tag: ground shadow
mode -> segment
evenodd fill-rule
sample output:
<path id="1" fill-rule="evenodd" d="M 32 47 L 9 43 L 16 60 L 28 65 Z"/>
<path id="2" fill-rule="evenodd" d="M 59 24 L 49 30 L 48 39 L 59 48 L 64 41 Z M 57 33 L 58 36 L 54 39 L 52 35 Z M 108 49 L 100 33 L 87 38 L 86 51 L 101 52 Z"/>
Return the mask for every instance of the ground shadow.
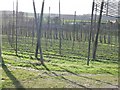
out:
<path id="1" fill-rule="evenodd" d="M 16 88 L 22 90 L 20 89 L 24 90 L 25 90 L 25 89 L 21 83 L 19 81 L 11 72 L 5 64 L 3 58 L 2 60 L 2 67 L 7 76 L 9 77 L 15 86 Z M 4 89 L 4 88 L 3 87 L 3 89 Z"/>
<path id="2" fill-rule="evenodd" d="M 94 61 L 98 62 L 107 63 L 105 64 L 113 63 L 118 64 L 118 60 L 111 60 L 113 61 L 109 60 L 100 60 L 96 59 L 94 60 L 94 58 L 92 61 L 96 62 Z"/>
<path id="3" fill-rule="evenodd" d="M 19 58 L 29 58 L 35 60 L 36 60 L 36 59 L 29 55 L 25 55 L 27 56 L 23 55 L 25 56 L 18 54 L 17 55 L 13 53 L 4 53 L 4 55 L 5 55 L 17 56 Z"/>
<path id="4" fill-rule="evenodd" d="M 52 71 L 44 64 L 40 64 L 36 63 L 38 64 L 31 64 L 33 65 L 35 69 L 39 70 L 39 68 L 37 68 L 37 65 L 41 66 L 40 65 L 44 66 L 45 69 L 54 75 L 54 76 L 59 77 L 67 82 L 71 83 L 78 86 L 83 88 L 87 88 L 88 90 L 88 88 L 82 85 L 81 85 L 74 81 L 68 79 L 61 75 L 59 75 L 56 73 Z M 48 73 L 45 74 L 50 75 Z M 58 79 L 59 79 L 59 78 L 58 77 Z"/>
<path id="5" fill-rule="evenodd" d="M 47 71 L 51 71 L 50 70 L 45 64 L 46 63 L 41 64 L 41 62 L 38 58 L 37 60 L 40 61 L 35 63 L 30 63 L 35 69 L 39 70 L 40 69 L 36 67 L 39 66 L 43 66 Z"/>
<path id="6" fill-rule="evenodd" d="M 48 71 L 50 71 L 50 69 L 44 64 L 43 63 L 44 68 Z"/>
<path id="7" fill-rule="evenodd" d="M 114 86 L 117 86 L 118 88 L 118 85 L 114 85 L 111 83 L 103 81 L 96 79 L 85 76 L 77 74 L 69 70 L 62 67 L 59 68 L 63 69 L 69 73 L 70 73 L 77 76 L 89 79 L 93 80 L 107 84 Z"/>
<path id="8" fill-rule="evenodd" d="M 56 77 L 57 76 L 61 77 L 61 79 L 65 80 L 65 81 L 73 84 L 78 86 L 82 88 L 86 88 L 87 90 L 91 90 L 91 89 L 79 84 L 76 82 L 68 79 L 61 75 L 56 74 L 58 73 L 52 72 L 52 75 L 53 73 Z"/>

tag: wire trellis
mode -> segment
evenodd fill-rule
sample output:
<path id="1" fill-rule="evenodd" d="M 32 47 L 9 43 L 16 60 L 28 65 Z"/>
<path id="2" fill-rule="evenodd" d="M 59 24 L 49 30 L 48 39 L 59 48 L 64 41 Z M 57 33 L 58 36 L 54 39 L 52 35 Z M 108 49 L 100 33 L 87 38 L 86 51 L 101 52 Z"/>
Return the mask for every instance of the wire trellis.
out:
<path id="1" fill-rule="evenodd" d="M 119 7 L 119 3 L 120 1 L 118 0 L 95 0 L 95 4 L 97 5 L 98 9 L 99 12 L 100 10 L 99 9 L 101 5 L 100 5 L 102 1 L 104 2 L 103 13 L 107 16 L 116 17 L 114 18 L 119 18 L 120 16 L 118 13 L 119 12 L 118 7 Z"/>

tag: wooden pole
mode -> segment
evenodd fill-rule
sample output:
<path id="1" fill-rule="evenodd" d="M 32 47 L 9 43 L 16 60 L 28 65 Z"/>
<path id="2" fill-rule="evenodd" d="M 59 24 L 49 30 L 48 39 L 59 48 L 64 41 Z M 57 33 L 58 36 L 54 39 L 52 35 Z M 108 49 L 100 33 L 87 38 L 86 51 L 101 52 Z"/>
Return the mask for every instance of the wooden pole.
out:
<path id="1" fill-rule="evenodd" d="M 88 56 L 87 65 L 89 65 L 89 64 L 90 58 L 89 60 L 90 56 L 90 52 L 91 42 L 91 37 L 93 29 L 93 17 L 94 11 L 95 1 L 93 0 L 92 10 L 91 19 L 91 28 L 89 32 L 89 38 L 88 51 Z"/>
<path id="2" fill-rule="evenodd" d="M 18 31 L 17 33 L 18 26 L 17 28 L 18 24 L 18 0 L 17 0 L 16 5 L 16 54 L 17 56 L 18 45 L 17 47 L 17 42 L 18 36 L 17 38 L 18 34 L 17 36 Z"/>
<path id="3" fill-rule="evenodd" d="M 96 36 L 93 48 L 93 60 L 97 59 L 96 58 L 96 54 L 98 43 L 98 38 L 101 24 L 102 15 L 104 3 L 104 0 L 102 0 L 101 4 L 100 15 L 99 17 L 97 30 Z"/>
<path id="4" fill-rule="evenodd" d="M 62 41 L 61 36 L 61 12 L 60 7 L 61 9 L 60 4 L 60 0 L 59 1 L 59 27 L 60 25 L 59 32 L 59 40 L 60 38 L 59 43 L 59 54 L 61 55 L 62 42 L 61 39 Z"/>
<path id="5" fill-rule="evenodd" d="M 73 31 L 73 41 L 72 48 L 72 52 L 74 49 L 75 35 L 76 25 L 76 10 L 74 13 L 74 18 Z"/>

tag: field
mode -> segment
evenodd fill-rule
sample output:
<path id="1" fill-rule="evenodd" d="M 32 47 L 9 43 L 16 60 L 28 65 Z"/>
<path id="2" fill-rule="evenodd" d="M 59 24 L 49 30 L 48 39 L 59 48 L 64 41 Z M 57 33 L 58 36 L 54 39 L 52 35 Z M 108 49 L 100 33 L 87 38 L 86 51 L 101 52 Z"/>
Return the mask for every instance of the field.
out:
<path id="1" fill-rule="evenodd" d="M 18 42 L 18 56 L 15 55 L 15 51 L 14 50 L 10 45 L 6 35 L 3 35 L 2 40 L 2 56 L 3 58 L 2 67 L 0 71 L 2 71 L 2 84 L 1 88 L 117 88 L 118 86 L 118 54 L 118 47 L 114 42 L 114 36 L 113 39 L 113 43 L 110 44 L 98 43 L 97 58 L 96 60 L 92 60 L 90 57 L 90 64 L 91 65 L 87 66 L 87 52 L 88 42 L 82 41 L 81 42 L 75 41 L 74 47 L 73 51 L 71 48 L 73 43 L 69 40 L 62 40 L 62 53 L 60 56 L 59 51 L 59 40 L 55 39 L 52 40 L 52 47 L 51 44 L 50 39 L 48 39 L 42 38 L 42 47 L 45 65 L 41 65 L 39 60 L 37 60 L 34 56 L 36 42 L 36 38 L 34 41 L 32 46 L 31 37 L 19 37 Z M 46 46 L 46 39 L 47 41 L 47 49 Z M 15 45 L 14 44 L 13 42 L 13 48 Z"/>
<path id="2" fill-rule="evenodd" d="M 14 10 L 6 11 L 1 11 L 0 20 L 2 21 L 0 31 L 0 79 L 1 77 L 0 85 L 0 89 L 7 89 L 7 90 L 15 88 L 24 90 L 28 88 L 59 88 L 70 88 L 74 90 L 73 88 L 88 88 L 91 90 L 93 90 L 89 88 L 110 88 L 113 90 L 119 88 L 119 75 L 118 71 L 120 67 L 118 65 L 119 61 L 118 57 L 120 52 L 119 37 L 119 16 L 116 16 L 117 11 L 119 11 L 117 7 L 119 2 L 116 0 L 114 4 L 112 1 L 105 1 L 93 0 L 92 7 L 92 14 L 85 14 L 79 15 L 77 11 L 74 10 L 74 15 L 70 14 L 61 14 L 64 8 L 61 8 L 61 1 L 59 0 L 59 8 L 58 6 L 59 14 L 54 14 L 51 10 L 50 4 L 49 8 L 48 13 L 45 14 L 44 9 L 45 0 L 42 1 L 41 12 L 36 12 L 41 9 L 37 9 L 36 4 L 34 0 L 31 4 L 33 4 L 33 9 L 34 13 L 30 13 L 21 11 L 19 11 L 20 3 L 16 0 L 15 6 L 13 1 L 13 6 L 11 6 Z M 71 11 L 75 6 L 71 5 Z M 82 10 L 77 9 L 81 13 Z M 85 9 L 87 4 L 85 2 Z M 77 1 L 73 1 L 76 2 L 77 6 Z M 30 4 L 29 2 L 26 4 Z M 87 9 L 90 10 L 90 8 Z"/>

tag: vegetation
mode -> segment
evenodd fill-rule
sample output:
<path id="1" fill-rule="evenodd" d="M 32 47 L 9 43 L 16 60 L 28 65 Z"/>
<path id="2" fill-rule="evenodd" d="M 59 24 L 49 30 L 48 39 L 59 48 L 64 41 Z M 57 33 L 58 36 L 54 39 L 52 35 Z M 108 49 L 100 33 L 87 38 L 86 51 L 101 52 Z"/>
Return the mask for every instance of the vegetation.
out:
<path id="1" fill-rule="evenodd" d="M 74 88 L 80 87 L 84 88 L 97 87 L 103 88 L 108 87 L 114 88 L 118 87 L 118 47 L 118 38 L 117 34 L 118 28 L 116 28 L 118 23 L 116 20 L 116 22 L 106 21 L 106 23 L 102 23 L 102 12 L 104 8 L 104 2 L 101 3 L 101 6 L 99 20 L 94 16 L 94 1 L 93 4 L 93 8 L 91 17 L 91 24 L 87 21 L 76 23 L 78 22 L 77 18 L 76 11 L 75 11 L 72 23 L 64 23 L 65 21 L 61 19 L 60 0 L 59 1 L 59 13 L 58 17 L 54 17 L 54 19 L 51 19 L 50 8 L 49 6 L 49 11 L 48 22 L 43 23 L 44 7 L 45 0 L 43 0 L 41 11 L 41 15 L 37 14 L 34 0 L 33 1 L 34 17 L 30 17 L 22 11 L 22 13 L 18 11 L 18 0 L 16 3 L 16 14 L 13 9 L 13 13 L 8 15 L 4 11 L 2 14 L 2 20 L 3 18 L 2 27 L 2 46 L 0 49 L 1 67 L 0 70 L 2 72 L 2 85 L 0 88 L 34 88 L 32 87 L 38 88 L 42 87 L 43 88 L 57 88 L 76 87 Z M 96 11 L 95 13 L 97 13 L 97 9 Z M 1 55 L 2 51 L 2 57 Z"/>
<path id="2" fill-rule="evenodd" d="M 4 67 L 3 65 L 3 69 L 7 71 L 2 71 L 4 72 L 2 74 L 3 78 L 2 83 L 2 88 L 69 88 L 94 88 L 99 87 L 97 88 L 106 87 L 112 87 L 112 88 L 116 87 L 117 83 L 117 76 L 115 76 L 108 74 L 101 75 L 101 74 L 94 75 L 92 74 L 76 74 L 69 72 L 52 71 L 36 70 L 25 68 L 13 67 L 9 66 L 6 67 L 8 68 L 10 68 L 7 70 L 5 65 Z M 8 70 L 10 69 L 10 71 L 8 71 Z M 10 78 L 11 77 L 13 78 Z"/>
<path id="3" fill-rule="evenodd" d="M 49 88 L 53 88 L 80 87 L 93 87 L 91 88 L 98 87 L 116 87 L 118 80 L 118 74 L 117 53 L 115 47 L 110 45 L 104 44 L 99 44 L 99 48 L 98 50 L 103 48 L 103 51 L 107 53 L 102 53 L 101 51 L 97 51 L 99 59 L 94 61 L 93 60 L 89 61 L 91 62 L 89 66 L 86 65 L 87 58 L 85 57 L 87 56 L 86 51 L 88 50 L 84 49 L 87 47 L 88 43 L 80 44 L 81 46 L 76 45 L 73 53 L 70 47 L 68 47 L 70 42 L 62 41 L 65 43 L 63 44 L 65 48 L 62 48 L 62 55 L 59 55 L 59 50 L 58 45 L 59 47 L 59 41 L 55 39 L 55 44 L 53 44 L 53 47 L 50 47 L 51 42 L 48 42 L 49 49 L 47 51 L 45 46 L 44 39 L 42 39 L 43 56 L 44 58 L 45 66 L 42 66 L 39 61 L 35 58 L 34 53 L 34 48 L 30 48 L 31 50 L 26 51 L 24 45 L 25 44 L 19 42 L 18 56 L 15 55 L 15 51 L 10 47 L 8 42 L 3 42 L 2 50 L 3 55 L 2 55 L 4 62 L 6 66 L 3 65 L 2 74 L 2 78 L 5 80 L 2 80 L 2 88 L 6 88 L 13 87 L 11 88 L 19 87 L 24 88 L 22 87 L 28 88 L 32 88 L 29 86 L 33 86 L 39 88 L 43 88 L 47 87 Z M 18 80 L 14 79 L 10 79 L 11 76 L 8 75 L 5 68 L 9 68 L 7 69 L 11 71 L 9 72 Z M 4 35 L 2 40 L 7 41 L 6 35 L 5 37 Z M 80 52 L 76 50 L 80 47 Z M 43 82 L 45 83 L 41 83 L 39 82 Z M 72 53 L 69 53 L 67 52 L 71 52 Z M 37 81 L 40 83 L 35 82 Z M 88 83 L 89 81 L 89 84 L 85 84 Z"/>
<path id="4" fill-rule="evenodd" d="M 6 66 L 3 65 L 2 74 L 2 79 L 3 77 L 2 84 L 2 88 L 23 88 L 23 86 L 26 88 L 31 88 L 32 85 L 32 88 L 47 88 L 45 87 L 52 88 L 57 88 L 76 87 L 80 87 L 84 86 L 88 88 L 89 87 L 93 87 L 91 88 L 97 87 L 101 88 L 102 87 L 107 87 L 109 86 L 113 88 L 114 87 L 116 87 L 118 80 L 118 67 L 117 63 L 114 63 L 109 61 L 105 61 L 101 62 L 97 61 L 91 62 L 90 66 L 88 66 L 86 65 L 86 61 L 82 59 L 74 59 L 57 56 L 57 58 L 51 58 L 45 57 L 45 65 L 47 66 L 40 66 L 42 65 L 38 61 L 34 59 L 30 59 L 30 58 L 26 56 L 22 57 L 17 57 L 13 54 L 9 52 L 10 53 L 5 53 L 4 51 L 3 59 Z M 12 78 L 13 76 L 10 76 L 10 73 L 15 76 Z M 9 72 L 5 69 L 8 68 Z M 89 84 L 86 83 L 90 82 L 89 83 Z M 61 59 L 56 59 L 59 58 Z M 16 78 L 18 79 L 13 79 Z M 42 82 L 44 83 L 41 83 Z M 76 84 L 77 83 L 79 84 Z"/>

